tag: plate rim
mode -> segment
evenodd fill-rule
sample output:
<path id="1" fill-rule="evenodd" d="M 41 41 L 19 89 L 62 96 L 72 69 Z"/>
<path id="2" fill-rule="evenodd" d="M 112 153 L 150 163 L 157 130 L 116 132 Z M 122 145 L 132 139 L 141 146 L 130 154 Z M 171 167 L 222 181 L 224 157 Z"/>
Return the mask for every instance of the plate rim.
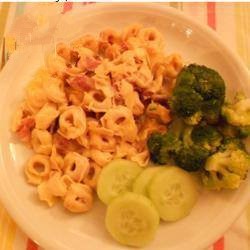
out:
<path id="1" fill-rule="evenodd" d="M 246 66 L 240 58 L 238 54 L 230 49 L 223 41 L 216 32 L 207 26 L 200 23 L 182 12 L 171 7 L 165 6 L 161 4 L 157 3 L 112 3 L 112 5 L 109 3 L 97 3 L 99 4 L 88 5 L 80 10 L 73 10 L 64 15 L 73 15 L 77 12 L 88 11 L 90 12 L 99 10 L 100 11 L 110 10 L 112 9 L 124 7 L 125 8 L 137 7 L 141 7 L 161 12 L 162 14 L 169 15 L 182 21 L 187 21 L 191 26 L 196 28 L 209 36 L 209 38 L 222 48 L 226 53 L 235 63 L 246 78 L 246 79 L 250 77 L 250 73 Z M 2 174 L 0 174 L 0 200 L 16 223 L 25 233 L 41 246 L 47 249 L 52 249 L 69 250 L 69 246 L 62 246 L 57 240 L 48 241 L 39 230 L 33 230 L 32 222 L 27 222 L 25 219 L 25 215 L 18 214 L 18 209 L 13 206 L 14 202 L 3 192 L 4 188 L 4 183 L 7 181 L 4 179 Z M 216 231 L 217 232 L 213 231 L 206 239 L 202 241 L 199 245 L 195 246 L 197 249 L 208 246 L 212 243 L 226 231 L 233 222 L 237 219 L 241 212 L 244 208 L 248 201 L 248 197 L 247 192 L 242 198 L 242 206 L 238 207 L 238 209 L 234 211 L 234 216 L 223 223 L 223 226 L 219 226 Z M 3 81 L 4 72 L 8 70 L 15 61 L 15 56 L 18 56 L 18 53 L 25 53 L 25 49 L 15 51 L 11 58 L 9 60 L 0 74 L 0 83 L 2 79 Z M 0 161 L 2 165 L 5 165 L 2 156 L 2 145 L 0 145 Z"/>

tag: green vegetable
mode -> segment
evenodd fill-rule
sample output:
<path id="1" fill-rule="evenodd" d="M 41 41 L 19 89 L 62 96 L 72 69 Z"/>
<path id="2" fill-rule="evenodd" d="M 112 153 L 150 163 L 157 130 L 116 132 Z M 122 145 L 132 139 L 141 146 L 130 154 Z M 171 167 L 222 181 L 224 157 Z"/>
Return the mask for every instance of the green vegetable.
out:
<path id="1" fill-rule="evenodd" d="M 182 137 L 183 133 L 184 129 L 185 131 L 186 124 L 182 121 L 184 120 L 174 117 L 172 122 L 171 123 L 168 128 L 168 132 L 172 133 L 175 137 L 179 139 L 180 138 Z"/>
<path id="2" fill-rule="evenodd" d="M 224 81 L 221 77 L 216 71 L 205 66 L 195 65 L 197 64 L 191 64 L 182 70 L 177 77 L 176 84 L 170 104 L 172 111 L 179 117 L 183 118 L 186 123 L 190 125 L 194 125 L 199 123 L 201 119 L 205 120 L 209 123 L 213 124 L 217 122 L 219 118 L 222 104 L 224 103 L 225 93 L 225 85 Z"/>
<path id="3" fill-rule="evenodd" d="M 223 152 L 227 150 L 235 150 L 239 149 L 241 150 L 245 150 L 245 147 L 242 141 L 238 138 L 225 138 L 223 141 L 223 142 L 219 148 L 219 151 Z"/>
<path id="4" fill-rule="evenodd" d="M 209 155 L 210 151 L 202 145 L 195 145 L 191 137 L 192 133 L 193 127 L 189 126 L 183 129 L 180 125 L 175 134 L 171 127 L 170 131 L 164 134 L 160 134 L 156 133 L 151 135 L 148 140 L 148 147 L 151 155 L 151 159 L 155 162 L 162 165 L 167 163 L 170 164 L 174 162 L 180 167 L 188 171 L 197 171 L 203 167 L 206 159 Z M 178 133 L 179 137 L 176 136 Z"/>
<path id="5" fill-rule="evenodd" d="M 229 124 L 224 120 L 222 120 L 218 125 L 218 129 L 221 134 L 226 138 L 234 138 L 234 137 L 243 139 L 249 137 L 250 135 L 250 126 L 234 126 L 230 124 Z"/>
<path id="6" fill-rule="evenodd" d="M 106 227 L 108 231 L 114 239 L 120 243 L 128 246 L 137 247 L 142 247 L 148 244 L 154 237 L 157 228 L 159 224 L 159 216 L 157 210 L 149 199 L 142 195 L 132 193 L 128 192 L 118 197 L 111 202 L 107 209 L 105 220 Z"/>
<path id="7" fill-rule="evenodd" d="M 239 137 L 239 128 L 231 125 L 226 122 L 227 121 L 222 120 L 222 122 L 221 120 L 217 127 L 218 130 L 224 138 L 230 138 Z"/>
<path id="8" fill-rule="evenodd" d="M 165 164 L 171 162 L 172 156 L 173 153 L 178 150 L 181 144 L 180 140 L 172 133 L 168 132 L 163 134 L 157 133 L 153 133 L 149 138 L 147 142 L 148 148 L 151 155 L 151 159 L 156 163 L 161 164 Z"/>
<path id="9" fill-rule="evenodd" d="M 119 195 L 128 191 L 132 190 L 132 184 L 135 178 L 141 173 L 142 169 L 137 163 L 122 159 L 117 159 L 112 161 L 104 167 L 98 179 L 97 192 L 99 199 L 106 204 L 109 204 L 111 200 L 115 198 Z"/>
<path id="10" fill-rule="evenodd" d="M 156 207 L 158 211 L 161 218 L 165 221 L 175 221 L 180 219 L 188 215 L 195 204 L 197 200 L 198 194 L 197 189 L 197 185 L 193 178 L 188 173 L 181 169 L 177 167 L 167 167 L 161 171 L 155 174 L 148 188 L 149 197 L 152 201 Z"/>
<path id="11" fill-rule="evenodd" d="M 193 142 L 212 152 L 215 152 L 216 150 L 220 145 L 223 138 L 222 136 L 215 127 L 209 125 L 205 125 L 201 124 L 194 127 L 192 131 L 191 136 Z"/>
<path id="12" fill-rule="evenodd" d="M 201 121 L 202 117 L 202 113 L 203 112 L 199 111 L 194 114 L 188 117 L 186 117 L 182 120 L 184 120 L 186 124 L 191 125 L 195 125 L 199 123 Z"/>
<path id="13" fill-rule="evenodd" d="M 163 168 L 161 167 L 149 167 L 142 171 L 142 172 L 135 180 L 133 184 L 133 192 L 136 193 L 141 194 L 147 196 L 147 187 L 149 183 L 153 177 L 156 173 L 163 170 Z"/>
<path id="14" fill-rule="evenodd" d="M 221 108 L 224 101 L 215 99 L 210 99 L 212 100 L 204 100 L 202 104 L 202 112 L 204 120 L 205 120 L 210 124 L 216 124 L 219 120 L 220 115 L 221 111 Z"/>
<path id="15" fill-rule="evenodd" d="M 184 146 L 174 154 L 174 159 L 177 165 L 187 171 L 196 171 L 202 168 L 203 167 L 206 160 L 209 155 L 209 151 L 206 149 L 202 147 L 195 145 L 188 147 Z"/>
<path id="16" fill-rule="evenodd" d="M 206 147 L 207 146 L 205 142 L 200 138 L 195 138 L 195 140 L 193 140 L 192 136 L 195 131 L 196 133 L 196 127 L 188 126 L 186 126 L 182 133 L 181 139 L 182 141 L 181 146 L 179 146 L 177 150 L 174 151 L 173 156 L 175 163 L 180 167 L 186 170 L 187 171 L 196 171 L 202 168 L 204 165 L 206 159 L 209 155 L 210 151 L 211 150 Z"/>
<path id="17" fill-rule="evenodd" d="M 186 127 L 183 132 L 182 138 L 183 144 L 185 147 L 189 147 L 193 145 L 194 143 L 191 137 L 193 128 L 192 126 L 186 126 Z"/>
<path id="18" fill-rule="evenodd" d="M 241 182 L 246 178 L 247 172 L 250 167 L 250 158 L 248 154 L 244 150 L 242 147 L 242 142 L 238 139 L 232 139 L 234 138 L 226 140 L 224 145 L 222 145 L 220 151 L 214 154 L 207 159 L 205 166 L 205 170 L 202 176 L 203 184 L 207 187 L 211 189 L 218 189 L 216 190 L 225 189 L 233 189 L 238 188 Z"/>
<path id="19" fill-rule="evenodd" d="M 250 136 L 250 126 L 241 126 L 243 127 L 238 127 L 239 133 L 239 137 L 241 138 L 245 138 L 249 136 Z"/>
<path id="20" fill-rule="evenodd" d="M 200 112 L 200 107 L 203 99 L 202 98 L 198 93 L 189 87 L 183 86 L 185 87 L 175 87 L 173 94 L 173 96 L 171 100 L 171 107 L 177 115 L 183 118 L 185 118 L 189 120 L 193 120 L 194 118 L 194 123 L 199 122 L 199 121 L 201 117 L 196 115 Z"/>
<path id="21" fill-rule="evenodd" d="M 227 103 L 223 105 L 222 110 L 222 115 L 224 116 L 228 123 L 234 126 L 250 126 L 250 98 L 246 98 L 238 95 L 232 103 Z"/>

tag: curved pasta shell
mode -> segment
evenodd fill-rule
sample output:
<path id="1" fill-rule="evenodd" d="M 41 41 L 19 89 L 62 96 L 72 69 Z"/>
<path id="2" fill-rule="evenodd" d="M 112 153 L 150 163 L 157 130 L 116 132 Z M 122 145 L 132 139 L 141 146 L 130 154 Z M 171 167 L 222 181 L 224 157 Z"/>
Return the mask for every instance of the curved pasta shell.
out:
<path id="1" fill-rule="evenodd" d="M 86 129 L 86 117 L 85 113 L 81 107 L 75 106 L 68 106 L 64 112 L 60 115 L 59 120 L 59 128 L 58 133 L 67 139 L 75 139 L 80 136 L 84 134 Z"/>
<path id="2" fill-rule="evenodd" d="M 81 213 L 89 211 L 92 208 L 93 204 L 93 196 L 91 188 L 87 185 L 79 183 L 73 183 L 69 188 L 64 199 L 63 204 L 65 208 L 74 213 Z"/>
<path id="3" fill-rule="evenodd" d="M 33 148 L 36 153 L 40 154 L 49 155 L 51 154 L 52 146 L 52 135 L 46 130 L 33 129 L 31 136 L 31 143 Z"/>
<path id="4" fill-rule="evenodd" d="M 56 107 L 56 105 L 51 103 L 46 103 L 35 116 L 35 121 L 37 130 L 38 129 L 45 130 L 49 128 L 49 127 L 55 119 L 59 116 L 59 112 Z"/>

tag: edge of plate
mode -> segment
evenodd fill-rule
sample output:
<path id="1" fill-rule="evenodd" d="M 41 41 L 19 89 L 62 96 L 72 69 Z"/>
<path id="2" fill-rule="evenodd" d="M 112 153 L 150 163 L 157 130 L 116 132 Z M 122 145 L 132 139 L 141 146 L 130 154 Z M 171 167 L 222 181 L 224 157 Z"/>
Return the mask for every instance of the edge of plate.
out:
<path id="1" fill-rule="evenodd" d="M 141 7 L 146 8 L 152 11 L 152 9 L 161 13 L 170 15 L 173 17 L 189 23 L 193 26 L 205 33 L 214 40 L 216 44 L 223 48 L 226 53 L 235 63 L 241 73 L 245 75 L 246 79 L 250 79 L 250 75 L 249 71 L 240 58 L 236 53 L 229 49 L 229 48 L 213 30 L 206 26 L 197 22 L 197 21 L 177 10 L 170 7 L 164 6 L 158 3 L 112 3 L 112 5 L 107 3 L 97 3 L 99 4 L 85 6 L 84 10 L 74 10 L 71 12 L 66 14 L 70 15 L 74 15 L 75 12 L 84 11 L 89 12 L 97 10 L 102 11 L 108 10 L 112 9 L 123 8 L 123 11 L 128 10 L 131 6 L 136 7 Z M 34 240 L 43 247 L 50 249 L 71 250 L 67 246 L 63 246 L 56 240 L 48 242 L 39 231 L 33 231 L 34 225 L 33 227 L 32 222 L 28 222 L 25 220 L 25 216 L 19 213 L 17 208 L 12 206 L 13 202 L 7 195 L 0 191 L 0 198 L 3 204 L 6 208 L 12 217 L 16 222 L 20 228 Z M 234 215 L 216 229 L 216 231 L 212 231 L 211 234 L 197 245 L 194 247 L 197 249 L 203 248 L 211 244 L 226 231 L 231 224 L 236 220 L 246 204 L 249 200 L 249 194 L 245 193 L 241 198 L 242 202 L 238 209 L 234 211 Z M 0 81 L 2 81 L 5 70 L 10 67 L 14 63 L 15 57 L 20 51 L 16 51 L 11 58 L 3 70 L 0 75 Z M 0 176 L 0 189 L 5 190 L 4 183 L 5 180 L 2 180 L 2 176 Z M 1 164 L 4 164 L 1 156 L 0 158 Z M 24 54 L 25 50 L 22 51 Z M 249 82 L 246 84 L 250 84 Z M 2 151 L 1 147 L 0 151 Z"/>

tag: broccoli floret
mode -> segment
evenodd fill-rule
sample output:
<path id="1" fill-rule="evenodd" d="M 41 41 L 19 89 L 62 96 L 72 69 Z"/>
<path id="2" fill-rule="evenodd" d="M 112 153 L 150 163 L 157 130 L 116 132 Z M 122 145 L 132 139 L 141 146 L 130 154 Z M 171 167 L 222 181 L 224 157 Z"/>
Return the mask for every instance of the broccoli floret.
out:
<path id="1" fill-rule="evenodd" d="M 181 138 L 186 125 L 185 124 L 182 119 L 174 118 L 172 122 L 171 123 L 168 128 L 168 132 L 172 133 L 174 135 L 178 138 Z"/>
<path id="2" fill-rule="evenodd" d="M 250 126 L 250 98 L 243 98 L 242 94 L 241 96 L 237 95 L 235 99 L 232 103 L 227 103 L 223 105 L 222 110 L 222 116 L 224 116 L 228 123 L 234 126 Z"/>
<path id="3" fill-rule="evenodd" d="M 174 161 L 180 167 L 188 171 L 197 171 L 203 167 L 206 159 L 209 156 L 210 152 L 209 150 L 199 145 L 195 145 L 191 137 L 193 126 L 183 126 L 183 122 L 180 120 L 176 120 L 178 121 L 172 123 L 168 132 L 163 134 L 153 133 L 149 138 L 147 143 L 151 158 L 153 162 L 160 164 L 172 163 Z"/>
<path id="4" fill-rule="evenodd" d="M 188 66 L 188 70 L 192 73 L 193 73 L 198 83 L 195 86 L 196 91 L 201 94 L 201 95 L 204 99 L 205 100 L 209 100 L 213 99 L 220 100 L 224 102 L 225 92 L 225 85 L 224 81 L 218 73 L 214 70 L 205 66 L 195 65 L 197 64 L 192 64 Z"/>
<path id="5" fill-rule="evenodd" d="M 220 145 L 223 138 L 222 137 L 222 136 L 215 127 L 208 125 L 198 125 L 194 127 L 191 134 L 191 138 L 194 143 L 199 145 L 208 150 L 211 152 L 215 152 L 216 150 Z"/>
<path id="6" fill-rule="evenodd" d="M 181 149 L 174 153 L 174 159 L 177 165 L 182 168 L 186 170 L 191 172 L 193 171 L 197 171 L 203 167 L 206 160 L 209 155 L 209 151 L 204 148 L 197 146 L 193 145 L 189 147 L 184 146 L 180 148 Z"/>
<path id="7" fill-rule="evenodd" d="M 227 123 L 223 120 L 218 124 L 217 128 L 218 130 L 221 134 L 222 134 L 224 138 L 230 138 L 239 137 L 239 130 L 238 128 Z"/>
<path id="8" fill-rule="evenodd" d="M 192 126 L 189 126 L 185 128 L 183 132 L 182 137 L 183 144 L 185 147 L 189 147 L 193 145 L 194 143 L 191 137 L 193 128 Z"/>
<path id="9" fill-rule="evenodd" d="M 204 100 L 202 104 L 202 112 L 204 119 L 208 122 L 206 123 L 212 124 L 216 124 L 219 120 L 220 115 L 221 111 L 221 107 L 223 103 L 221 100 L 212 99 L 210 100 Z"/>
<path id="10" fill-rule="evenodd" d="M 241 150 L 245 150 L 245 147 L 242 141 L 238 138 L 224 138 L 223 142 L 219 148 L 219 151 L 223 152 L 227 150 L 235 150 L 239 149 Z"/>
<path id="11" fill-rule="evenodd" d="M 221 134 L 226 138 L 239 138 L 243 139 L 249 137 L 250 135 L 250 126 L 241 126 L 237 127 L 227 123 L 226 121 L 221 121 L 219 125 L 218 124 L 218 129 Z"/>
<path id="12" fill-rule="evenodd" d="M 184 118 L 185 123 L 189 125 L 195 125 L 197 124 L 201 121 L 202 117 L 202 113 L 203 112 L 199 111 L 197 112 L 191 116 Z"/>
<path id="13" fill-rule="evenodd" d="M 157 133 L 153 133 L 149 138 L 147 143 L 151 158 L 155 163 L 161 164 L 165 164 L 169 162 L 171 162 L 172 156 L 173 153 L 179 149 L 181 143 L 175 135 L 169 132 L 162 134 Z"/>
<path id="14" fill-rule="evenodd" d="M 159 133 L 152 133 L 149 138 L 147 142 L 147 145 L 151 154 L 153 155 L 151 156 L 157 155 L 159 153 L 160 149 L 162 146 L 162 139 L 163 135 Z"/>
<path id="15" fill-rule="evenodd" d="M 196 113 L 200 111 L 200 109 L 202 101 L 202 97 L 192 89 L 189 87 L 185 86 L 175 87 L 172 99 L 170 105 L 177 115 L 183 118 L 189 118 L 196 114 Z"/>
<path id="16" fill-rule="evenodd" d="M 239 137 L 242 138 L 248 138 L 246 137 L 250 136 L 250 126 L 241 126 L 243 127 L 238 127 L 239 133 Z"/>
<path id="17" fill-rule="evenodd" d="M 212 69 L 203 66 L 192 64 L 182 70 L 177 77 L 176 82 L 176 86 L 173 92 L 172 98 L 170 102 L 170 106 L 172 110 L 177 116 L 182 117 L 187 124 L 191 125 L 195 125 L 199 123 L 201 119 L 205 119 L 209 123 L 215 123 L 218 121 L 221 109 L 222 104 L 224 103 L 225 93 L 225 84 L 223 80 L 219 74 Z"/>
<path id="18" fill-rule="evenodd" d="M 208 158 L 205 164 L 205 170 L 202 175 L 202 179 L 203 183 L 207 188 L 220 190 L 221 189 L 233 189 L 238 188 L 241 182 L 246 178 L 250 165 L 250 158 L 248 154 L 244 151 L 240 149 L 227 149 L 223 152 L 218 152 L 214 154 Z"/>

